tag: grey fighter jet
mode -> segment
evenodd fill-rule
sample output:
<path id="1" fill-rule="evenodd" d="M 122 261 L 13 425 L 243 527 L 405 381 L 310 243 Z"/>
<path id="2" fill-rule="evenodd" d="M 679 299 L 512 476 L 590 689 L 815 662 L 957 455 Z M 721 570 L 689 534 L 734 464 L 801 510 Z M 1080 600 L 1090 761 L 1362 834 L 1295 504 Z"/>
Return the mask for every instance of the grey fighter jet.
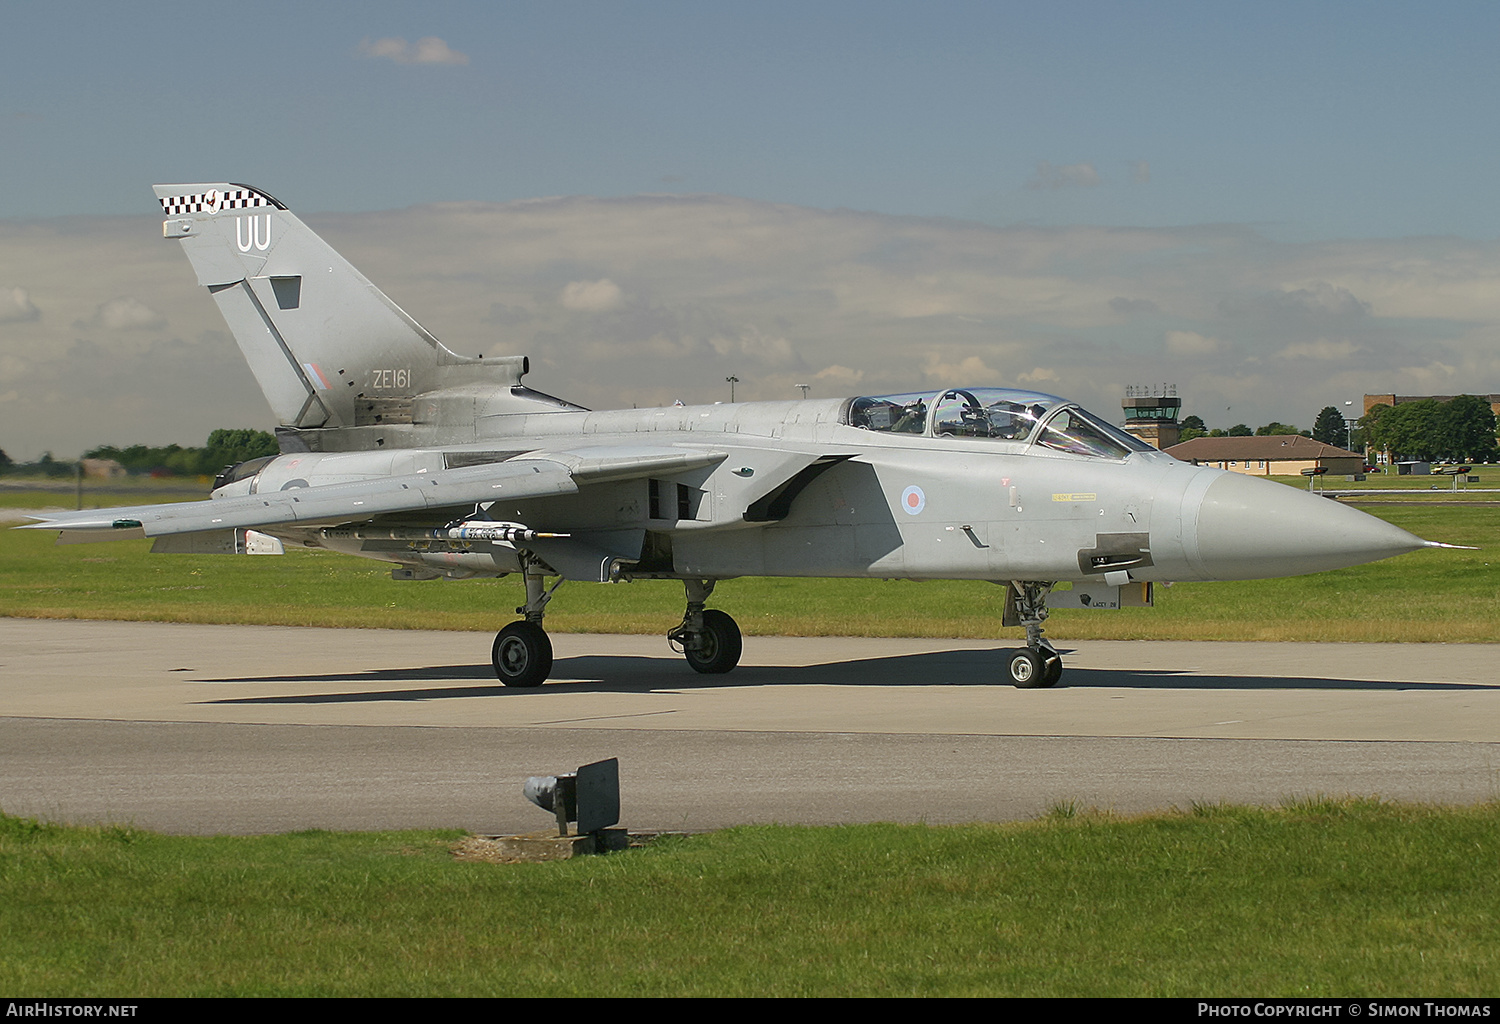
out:
<path id="1" fill-rule="evenodd" d="M 493 642 L 493 669 L 507 686 L 539 686 L 549 675 L 553 655 L 543 613 L 561 581 L 683 580 L 686 614 L 667 637 L 700 673 L 728 673 L 741 656 L 741 632 L 728 613 L 704 607 L 719 580 L 749 575 L 986 580 L 1006 587 L 1003 624 L 1025 627 L 1026 645 L 1005 655 L 1003 676 L 1018 687 L 1051 686 L 1062 674 L 1061 658 L 1042 633 L 1049 605 L 1106 609 L 1151 603 L 1154 582 L 1267 578 L 1351 566 L 1435 544 L 1363 513 L 1285 486 L 1174 460 L 1064 398 L 1021 390 L 977 386 L 831 399 L 592 411 L 525 387 L 526 357 L 470 358 L 449 351 L 273 197 L 241 184 L 156 185 L 166 238 L 178 241 L 233 332 L 277 419 L 281 455 L 236 465 L 216 481 L 211 500 L 49 515 L 26 528 L 62 530 L 61 542 L 153 537 L 155 551 L 242 551 L 287 543 L 389 561 L 398 580 L 522 575 L 527 600 Z"/>

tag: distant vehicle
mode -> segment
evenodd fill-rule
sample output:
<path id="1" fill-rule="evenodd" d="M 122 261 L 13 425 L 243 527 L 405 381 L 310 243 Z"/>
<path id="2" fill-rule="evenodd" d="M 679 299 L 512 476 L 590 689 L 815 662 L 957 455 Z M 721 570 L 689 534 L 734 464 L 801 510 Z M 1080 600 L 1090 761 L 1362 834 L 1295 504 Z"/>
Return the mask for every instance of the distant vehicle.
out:
<path id="1" fill-rule="evenodd" d="M 1062 659 L 1042 633 L 1049 605 L 1093 608 L 1151 604 L 1154 581 L 1261 579 L 1349 566 L 1434 545 L 1376 518 L 1278 484 L 1176 461 L 1064 398 L 1017 389 L 963 386 L 841 398 L 595 412 L 525 387 L 527 357 L 469 358 L 449 351 L 270 195 L 246 185 L 206 183 L 156 186 L 167 239 L 176 239 L 218 305 L 277 418 L 281 455 L 246 462 L 219 478 L 211 500 L 46 515 L 27 528 L 60 529 L 66 541 L 156 537 L 153 550 L 242 552 L 283 542 L 392 562 L 396 579 L 523 576 L 526 601 L 491 646 L 494 671 L 507 686 L 536 686 L 549 676 L 553 647 L 543 627 L 545 609 L 562 580 L 605 582 L 671 577 L 685 583 L 686 613 L 668 637 L 700 673 L 729 672 L 740 660 L 743 640 L 733 617 L 705 606 L 718 581 L 747 575 L 989 580 L 1007 588 L 1002 624 L 1024 626 L 1027 645 L 1005 655 L 1003 676 L 1018 687 L 1051 686 L 1061 677 Z"/>

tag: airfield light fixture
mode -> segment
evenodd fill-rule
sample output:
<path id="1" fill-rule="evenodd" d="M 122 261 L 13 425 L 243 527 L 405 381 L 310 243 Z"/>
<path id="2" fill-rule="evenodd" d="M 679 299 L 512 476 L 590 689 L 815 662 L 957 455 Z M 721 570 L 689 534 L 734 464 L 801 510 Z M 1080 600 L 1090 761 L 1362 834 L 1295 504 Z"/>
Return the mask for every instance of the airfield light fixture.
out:
<path id="1" fill-rule="evenodd" d="M 731 388 L 730 403 L 734 404 L 734 385 L 739 382 L 739 377 L 731 375 L 725 378 L 726 382 L 730 383 Z"/>
<path id="2" fill-rule="evenodd" d="M 576 822 L 578 835 L 595 833 L 618 823 L 620 810 L 618 759 L 613 758 L 578 767 L 576 772 L 557 775 L 528 777 L 523 785 L 523 793 L 528 801 L 554 814 L 558 824 L 560 836 L 568 836 L 568 822 Z"/>

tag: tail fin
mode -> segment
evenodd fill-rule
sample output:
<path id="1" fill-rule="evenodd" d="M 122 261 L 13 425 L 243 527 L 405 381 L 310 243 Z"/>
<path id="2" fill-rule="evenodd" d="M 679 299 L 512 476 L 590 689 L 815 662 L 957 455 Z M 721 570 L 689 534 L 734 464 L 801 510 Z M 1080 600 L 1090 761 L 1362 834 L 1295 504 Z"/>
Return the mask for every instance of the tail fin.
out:
<path id="1" fill-rule="evenodd" d="M 483 360 L 454 355 L 278 201 L 256 189 L 230 182 L 154 185 L 165 215 L 163 236 L 180 240 L 201 284 L 209 288 L 281 426 L 297 429 L 335 428 L 401 421 L 404 408 L 408 423 L 413 396 L 458 384 L 518 384 L 527 367 L 525 356 Z"/>

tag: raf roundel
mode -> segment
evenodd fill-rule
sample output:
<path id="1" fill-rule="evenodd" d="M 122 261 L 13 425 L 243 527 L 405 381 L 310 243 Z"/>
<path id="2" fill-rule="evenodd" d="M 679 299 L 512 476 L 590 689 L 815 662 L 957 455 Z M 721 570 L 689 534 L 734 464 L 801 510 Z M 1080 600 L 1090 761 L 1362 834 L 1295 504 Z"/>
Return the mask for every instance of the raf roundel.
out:
<path id="1" fill-rule="evenodd" d="M 909 486 L 903 491 L 901 499 L 901 507 L 908 515 L 919 515 L 925 507 L 925 494 L 919 486 Z"/>

